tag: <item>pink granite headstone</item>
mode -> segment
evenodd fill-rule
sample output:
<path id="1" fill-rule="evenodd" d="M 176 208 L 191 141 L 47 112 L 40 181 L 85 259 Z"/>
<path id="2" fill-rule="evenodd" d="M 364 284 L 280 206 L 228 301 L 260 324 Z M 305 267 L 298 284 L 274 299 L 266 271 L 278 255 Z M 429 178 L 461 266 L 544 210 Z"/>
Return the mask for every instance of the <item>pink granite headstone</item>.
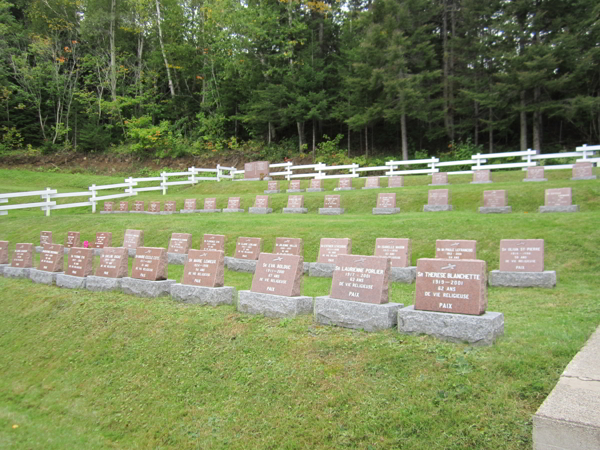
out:
<path id="1" fill-rule="evenodd" d="M 352 243 L 351 239 L 347 238 L 340 239 L 334 238 L 321 238 L 318 259 L 317 261 L 320 263 L 335 264 L 338 255 L 347 254 L 351 254 Z"/>
<path id="2" fill-rule="evenodd" d="M 0 241 L 0 264 L 7 264 L 9 263 L 8 250 L 8 246 L 9 242 L 7 241 Z"/>
<path id="3" fill-rule="evenodd" d="M 40 257 L 40 261 L 38 266 L 38 270 L 49 272 L 63 272 L 64 268 L 64 246 L 59 244 L 46 244 L 43 246 L 43 250 Z"/>
<path id="4" fill-rule="evenodd" d="M 274 254 L 288 254 L 300 256 L 303 256 L 303 240 L 299 238 L 294 238 L 276 237 L 275 245 Z"/>
<path id="5" fill-rule="evenodd" d="M 17 243 L 15 249 L 11 263 L 11 267 L 22 268 L 33 268 L 33 251 L 34 249 L 33 244 L 27 243 Z"/>
<path id="6" fill-rule="evenodd" d="M 478 170 L 473 172 L 473 182 L 476 183 L 487 183 L 491 181 L 491 174 L 490 170 Z"/>
<path id="7" fill-rule="evenodd" d="M 375 256 L 382 257 L 386 257 L 391 259 L 391 267 L 409 267 L 411 263 L 412 253 L 411 239 L 393 238 L 377 238 L 375 246 Z"/>
<path id="8" fill-rule="evenodd" d="M 119 211 L 121 212 L 125 212 L 129 211 L 129 202 L 127 201 L 121 201 L 119 204 Z"/>
<path id="9" fill-rule="evenodd" d="M 390 188 L 403 187 L 404 185 L 404 178 L 401 176 L 392 176 L 388 178 L 388 187 Z"/>
<path id="10" fill-rule="evenodd" d="M 436 173 L 432 173 L 432 185 L 444 185 L 448 184 L 448 173 L 446 172 L 440 172 Z"/>
<path id="11" fill-rule="evenodd" d="M 556 189 L 547 189 L 545 192 L 545 206 L 572 206 L 572 188 L 558 188 Z"/>
<path id="12" fill-rule="evenodd" d="M 372 177 L 367 177 L 365 184 L 365 187 L 372 188 L 376 188 L 380 187 L 380 182 L 379 177 L 374 176 Z"/>
<path id="13" fill-rule="evenodd" d="M 167 212 L 172 212 L 170 213 L 176 212 L 176 202 L 174 201 L 166 201 L 164 211 Z"/>
<path id="14" fill-rule="evenodd" d="M 94 244 L 94 248 L 100 248 L 111 247 L 112 245 L 112 232 L 97 232 L 96 235 L 96 240 Z"/>
<path id="15" fill-rule="evenodd" d="M 324 208 L 340 208 L 341 196 L 339 195 L 326 195 L 324 199 Z"/>
<path id="16" fill-rule="evenodd" d="M 521 240 L 513 239 L 504 239 L 500 241 L 500 263 L 499 270 L 510 272 L 544 272 L 544 239 L 525 239 Z"/>
<path id="17" fill-rule="evenodd" d="M 288 196 L 288 201 L 287 208 L 303 208 L 304 206 L 304 196 L 302 195 L 292 195 Z"/>
<path id="18" fill-rule="evenodd" d="M 184 233 L 172 233 L 169 243 L 167 252 L 170 253 L 183 254 L 187 254 L 190 249 L 192 245 L 192 234 Z"/>
<path id="19" fill-rule="evenodd" d="M 394 193 L 380 193 L 379 195 L 378 193 L 377 204 L 377 208 L 396 208 L 396 194 Z"/>
<path id="20" fill-rule="evenodd" d="M 93 270 L 93 249 L 87 248 L 75 247 L 69 253 L 66 273 L 64 274 L 79 277 L 86 277 L 92 274 Z"/>
<path id="21" fill-rule="evenodd" d="M 433 206 L 446 206 L 449 204 L 450 194 L 448 189 L 437 189 L 435 190 L 429 190 L 428 195 L 428 205 Z"/>
<path id="22" fill-rule="evenodd" d="M 313 189 L 321 189 L 322 187 L 322 180 L 318 179 L 311 179 L 310 182 L 310 188 Z"/>
<path id="23" fill-rule="evenodd" d="M 111 278 L 120 278 L 127 277 L 128 273 L 128 252 L 126 248 L 120 248 L 106 247 L 100 257 L 100 262 L 98 268 L 96 269 L 95 276 Z"/>
<path id="24" fill-rule="evenodd" d="M 144 201 L 135 201 L 134 204 L 134 211 L 138 212 L 142 212 L 144 211 L 145 203 Z"/>
<path id="25" fill-rule="evenodd" d="M 184 267 L 184 274 L 182 284 L 207 287 L 222 287 L 224 284 L 224 252 L 216 250 L 189 250 L 188 257 Z"/>
<path id="26" fill-rule="evenodd" d="M 229 197 L 228 201 L 228 205 L 227 208 L 230 209 L 239 209 L 240 207 L 240 197 Z"/>
<path id="27" fill-rule="evenodd" d="M 268 181 L 268 183 L 267 190 L 272 191 L 279 190 L 279 181 L 273 180 L 272 181 Z"/>
<path id="28" fill-rule="evenodd" d="M 70 248 L 75 247 L 79 247 L 80 245 L 80 232 L 75 232 L 69 231 L 65 242 L 65 247 Z"/>
<path id="29" fill-rule="evenodd" d="M 593 176 L 593 164 L 590 162 L 580 162 L 573 165 L 572 172 L 572 178 L 585 178 Z"/>
<path id="30" fill-rule="evenodd" d="M 144 238 L 143 231 L 139 230 L 133 230 L 127 229 L 124 236 L 123 247 L 129 249 L 135 249 L 139 247 L 143 246 Z"/>
<path id="31" fill-rule="evenodd" d="M 493 208 L 498 207 L 505 207 L 507 202 L 506 197 L 506 190 L 492 190 L 490 191 L 484 191 L 484 207 L 489 207 Z"/>
<path id="32" fill-rule="evenodd" d="M 236 246 L 235 258 L 241 259 L 252 260 L 257 260 L 262 248 L 262 238 L 255 238 L 239 237 L 237 241 Z"/>
<path id="33" fill-rule="evenodd" d="M 216 198 L 205 198 L 204 201 L 204 209 L 207 210 L 212 210 L 217 209 L 216 206 Z"/>
<path id="34" fill-rule="evenodd" d="M 333 277 L 330 297 L 335 299 L 346 300 L 375 304 L 383 304 L 388 303 L 388 285 L 390 266 L 390 259 L 382 257 L 373 256 L 351 255 L 340 255 L 337 259 L 336 266 Z"/>
<path id="35" fill-rule="evenodd" d="M 149 207 L 149 211 L 147 212 L 157 213 L 161 211 L 161 202 L 159 201 L 151 201 Z"/>
<path id="36" fill-rule="evenodd" d="M 436 240 L 436 259 L 449 259 L 453 260 L 460 259 L 460 260 L 467 259 L 476 259 L 476 249 L 477 241 L 473 240 Z"/>
<path id="37" fill-rule="evenodd" d="M 544 167 L 540 166 L 536 166 L 532 167 L 528 167 L 527 170 L 527 179 L 534 180 L 538 179 L 540 180 L 544 179 Z"/>
<path id="38" fill-rule="evenodd" d="M 338 184 L 338 188 L 351 188 L 352 186 L 352 178 L 340 178 Z"/>
<path id="39" fill-rule="evenodd" d="M 40 246 L 42 246 L 46 244 L 51 244 L 53 243 L 52 238 L 52 232 L 50 231 L 42 231 L 40 234 Z"/>
<path id="40" fill-rule="evenodd" d="M 153 281 L 163 280 L 167 279 L 167 268 L 168 264 L 167 257 L 167 253 L 164 248 L 138 247 L 134 261 L 132 271 L 132 278 Z"/>
<path id="41" fill-rule="evenodd" d="M 259 255 L 255 273 L 252 282 L 251 291 L 253 292 L 290 297 L 300 296 L 303 277 L 303 256 L 263 253 Z"/>
<path id="42" fill-rule="evenodd" d="M 202 250 L 212 250 L 225 251 L 225 235 L 204 234 L 203 239 L 203 245 Z"/>
<path id="43" fill-rule="evenodd" d="M 106 212 L 112 212 L 114 207 L 114 202 L 105 201 L 104 204 L 104 209 L 102 209 Z"/>
<path id="44" fill-rule="evenodd" d="M 194 211 L 196 208 L 196 199 L 185 199 L 184 204 L 184 210 L 187 211 Z"/>
<path id="45" fill-rule="evenodd" d="M 290 181 L 288 189 L 293 190 L 300 190 L 301 188 L 301 184 L 300 180 L 294 180 Z"/>
<path id="46" fill-rule="evenodd" d="M 269 204 L 269 196 L 265 195 L 257 195 L 255 199 L 255 202 L 254 207 L 257 208 L 268 208 Z"/>

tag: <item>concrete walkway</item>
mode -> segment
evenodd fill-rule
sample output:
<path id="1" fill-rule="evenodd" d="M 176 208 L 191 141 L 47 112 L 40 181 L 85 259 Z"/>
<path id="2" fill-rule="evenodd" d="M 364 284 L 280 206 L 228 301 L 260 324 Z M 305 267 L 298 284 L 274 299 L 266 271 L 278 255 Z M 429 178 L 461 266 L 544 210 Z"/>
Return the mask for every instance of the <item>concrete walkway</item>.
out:
<path id="1" fill-rule="evenodd" d="M 533 450 L 600 450 L 600 326 L 593 334 L 581 351 L 571 361 L 561 376 L 556 386 L 535 414 L 533 420 Z"/>

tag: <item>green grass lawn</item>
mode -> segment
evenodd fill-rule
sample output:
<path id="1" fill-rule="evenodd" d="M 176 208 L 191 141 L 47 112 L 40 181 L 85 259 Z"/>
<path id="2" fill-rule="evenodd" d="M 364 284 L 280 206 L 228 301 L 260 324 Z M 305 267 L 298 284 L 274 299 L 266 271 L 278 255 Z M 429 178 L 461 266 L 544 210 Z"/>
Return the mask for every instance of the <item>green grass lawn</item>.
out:
<path id="1" fill-rule="evenodd" d="M 193 233 L 193 248 L 200 248 L 203 233 L 223 234 L 227 236 L 226 255 L 232 257 L 238 236 L 262 237 L 265 252 L 272 252 L 276 237 L 303 237 L 305 261 L 316 261 L 320 237 L 352 238 L 354 254 L 372 255 L 377 237 L 412 238 L 413 259 L 435 256 L 435 239 L 477 239 L 477 252 L 491 270 L 498 269 L 501 238 L 544 238 L 547 270 L 557 270 L 558 282 L 556 289 L 488 288 L 489 310 L 505 313 L 505 335 L 489 348 L 446 343 L 427 336 L 403 336 L 393 329 L 376 334 L 314 324 L 311 317 L 282 320 L 239 314 L 233 306 L 207 307 L 178 305 L 168 298 L 142 299 L 122 294 L 64 290 L 22 280 L 0 279 L 0 448 L 21 449 L 111 448 L 244 449 L 250 448 L 295 449 L 334 448 L 369 449 L 531 449 L 531 417 L 556 383 L 560 373 L 600 323 L 599 283 L 600 181 L 570 181 L 571 171 L 547 171 L 548 183 L 522 183 L 523 171 L 493 173 L 493 185 L 470 185 L 471 175 L 449 176 L 453 212 L 423 213 L 430 178 L 423 176 L 405 177 L 405 188 L 341 192 L 344 216 L 318 216 L 317 211 L 337 181 L 325 180 L 326 192 L 304 194 L 308 215 L 281 215 L 288 196 L 284 193 L 271 196 L 272 215 L 200 214 L 164 216 L 90 214 L 91 207 L 53 211 L 49 218 L 38 209 L 11 212 L 0 218 L 0 241 L 37 243 L 41 230 L 53 231 L 55 242 L 64 243 L 68 231 L 81 231 L 81 239 L 92 241 L 99 231 L 113 232 L 113 245 L 120 245 L 126 228 L 144 230 L 146 246 L 166 247 L 172 232 Z M 0 170 L 0 193 L 53 188 L 62 192 L 86 190 L 90 184 L 123 183 L 123 178 Z M 242 208 L 247 209 L 268 183 L 223 181 L 169 189 L 168 195 L 147 192 L 128 200 L 176 200 L 180 210 L 185 198 L 217 197 L 218 208 L 224 207 L 229 196 L 242 196 Z M 538 214 L 546 188 L 573 187 L 573 199 L 582 211 L 576 214 Z M 486 189 L 506 189 L 512 215 L 482 215 L 477 212 Z M 396 192 L 400 215 L 371 216 L 378 192 Z M 328 295 L 331 279 L 304 277 L 302 295 Z M 414 303 L 414 285 L 391 284 L 390 302 Z M 225 284 L 249 290 L 252 275 L 225 271 Z M 182 266 L 169 265 L 169 278 L 181 281 Z M 363 179 L 353 181 L 357 189 L 365 183 Z"/>

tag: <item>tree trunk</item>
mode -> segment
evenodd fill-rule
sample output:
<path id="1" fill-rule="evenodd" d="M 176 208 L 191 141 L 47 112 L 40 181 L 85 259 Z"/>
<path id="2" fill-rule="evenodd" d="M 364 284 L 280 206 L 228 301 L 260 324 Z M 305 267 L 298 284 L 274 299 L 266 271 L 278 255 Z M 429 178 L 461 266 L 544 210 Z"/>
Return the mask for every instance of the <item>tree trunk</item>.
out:
<path id="1" fill-rule="evenodd" d="M 478 147 L 478 141 L 479 135 L 478 137 L 479 131 L 479 105 L 477 101 L 475 101 L 474 104 L 474 116 L 475 114 L 474 121 L 474 145 Z"/>
<path id="2" fill-rule="evenodd" d="M 368 136 L 368 125 L 366 125 L 365 128 L 365 155 L 367 159 L 369 157 L 369 153 Z"/>
<path id="3" fill-rule="evenodd" d="M 141 79 L 143 61 L 144 34 L 141 31 L 138 37 L 137 56 L 137 60 L 138 64 L 136 76 L 136 96 L 140 96 L 142 92 Z M 138 104 L 136 107 L 139 115 L 141 108 L 142 107 Z"/>
<path id="4" fill-rule="evenodd" d="M 523 89 L 520 93 L 520 105 L 521 109 L 520 116 L 520 150 L 523 151 L 527 150 L 527 115 L 525 110 L 526 106 L 525 92 Z"/>
<path id="5" fill-rule="evenodd" d="M 304 135 L 304 122 L 297 122 L 297 126 L 299 139 L 299 150 L 301 154 L 303 153 Z"/>
<path id="6" fill-rule="evenodd" d="M 156 0 L 157 20 L 159 39 L 161 50 L 165 65 L 167 73 L 168 83 L 172 99 L 175 97 L 175 92 L 171 76 L 170 71 L 169 65 L 165 50 L 164 45 L 162 34 L 161 24 L 160 5 L 159 0 Z"/>
<path id="7" fill-rule="evenodd" d="M 448 91 L 448 108 L 450 132 L 450 137 L 453 142 L 455 138 L 454 113 L 454 85 L 453 81 L 454 71 L 454 42 L 456 34 L 456 18 L 454 0 L 451 0 L 451 30 L 449 72 L 450 79 L 448 81 L 449 86 Z"/>
<path id="8" fill-rule="evenodd" d="M 536 106 L 533 115 L 533 149 L 541 152 L 541 115 L 538 106 L 539 101 L 540 97 L 540 87 L 536 86 L 534 89 L 534 102 Z"/>
<path id="9" fill-rule="evenodd" d="M 316 138 L 316 122 L 313 118 L 312 123 L 312 145 L 313 161 L 315 157 Z"/>
<path id="10" fill-rule="evenodd" d="M 117 87 L 116 64 L 116 57 L 115 36 L 116 32 L 115 28 L 116 16 L 116 0 L 112 0 L 111 2 L 110 25 L 109 29 L 110 51 L 110 74 L 111 96 L 112 101 L 116 103 L 117 95 Z"/>
<path id="11" fill-rule="evenodd" d="M 347 143 L 348 141 L 347 150 L 347 154 L 348 158 L 350 158 L 351 146 L 351 132 L 350 125 L 348 125 L 348 138 Z M 599 119 L 600 121 L 600 117 L 599 115 Z"/>
<path id="12" fill-rule="evenodd" d="M 271 143 L 271 123 L 269 120 L 268 125 L 268 145 L 272 144 Z"/>
<path id="13" fill-rule="evenodd" d="M 488 130 L 489 136 L 489 144 L 488 153 L 493 153 L 494 146 L 493 141 L 493 109 L 489 107 L 489 132 Z"/>
<path id="14" fill-rule="evenodd" d="M 406 121 L 406 117 L 404 101 L 402 101 L 401 125 L 401 129 L 402 151 L 402 156 L 403 160 L 408 160 L 408 149 L 407 138 Z"/>

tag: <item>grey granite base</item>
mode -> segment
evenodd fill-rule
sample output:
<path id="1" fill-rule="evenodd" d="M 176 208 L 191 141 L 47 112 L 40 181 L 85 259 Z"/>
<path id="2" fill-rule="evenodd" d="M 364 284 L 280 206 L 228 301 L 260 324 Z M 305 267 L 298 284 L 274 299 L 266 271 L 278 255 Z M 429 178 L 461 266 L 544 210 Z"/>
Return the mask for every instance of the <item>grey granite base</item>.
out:
<path id="1" fill-rule="evenodd" d="M 206 287 L 187 285 L 177 283 L 172 285 L 171 286 L 171 296 L 174 300 L 191 304 L 205 304 L 215 306 L 225 304 L 233 304 L 236 297 L 236 288 L 227 286 L 221 287 Z"/>
<path id="2" fill-rule="evenodd" d="M 379 189 L 383 188 L 380 186 L 376 186 L 378 187 L 362 187 L 361 189 L 365 190 L 370 189 Z"/>
<path id="3" fill-rule="evenodd" d="M 372 210 L 372 214 L 375 215 L 387 215 L 396 214 L 400 213 L 400 208 L 373 208 Z"/>
<path id="4" fill-rule="evenodd" d="M 88 276 L 86 280 L 86 289 L 90 291 L 100 292 L 121 290 L 121 284 L 122 278 L 113 278 L 93 276 Z"/>
<path id="5" fill-rule="evenodd" d="M 246 209 L 226 208 L 221 211 L 224 213 L 244 213 Z"/>
<path id="6" fill-rule="evenodd" d="M 307 262 L 303 262 L 303 273 L 304 275 L 308 275 L 309 274 L 310 266 L 311 263 Z"/>
<path id="7" fill-rule="evenodd" d="M 248 260 L 231 257 L 226 257 L 225 263 L 228 269 L 233 271 L 240 272 L 251 273 L 255 273 L 256 270 L 257 260 Z"/>
<path id="8" fill-rule="evenodd" d="M 125 214 L 130 212 L 128 211 L 122 211 L 116 210 L 118 211 L 113 211 L 110 213 L 115 214 Z"/>
<path id="9" fill-rule="evenodd" d="M 326 190 L 323 188 L 308 188 L 307 187 L 306 192 L 322 192 Z"/>
<path id="10" fill-rule="evenodd" d="M 34 283 L 51 285 L 56 282 L 57 275 L 63 272 L 49 272 L 35 269 L 31 269 L 30 274 L 29 272 L 29 277 Z"/>
<path id="11" fill-rule="evenodd" d="M 183 209 L 183 210 L 178 211 L 183 214 L 194 213 L 198 213 L 204 210 L 194 209 L 196 210 L 187 210 Z"/>
<path id="12" fill-rule="evenodd" d="M 0 264 L 0 275 L 3 275 L 5 267 L 10 267 L 10 265 L 8 264 Z"/>
<path id="13" fill-rule="evenodd" d="M 340 215 L 344 213 L 346 209 L 342 208 L 319 208 L 319 214 L 322 215 Z"/>
<path id="14" fill-rule="evenodd" d="M 43 246 L 36 246 L 35 249 L 36 253 L 41 253 L 43 250 Z"/>
<path id="15" fill-rule="evenodd" d="M 241 312 L 249 314 L 261 314 L 267 317 L 274 317 L 278 318 L 295 317 L 299 315 L 307 315 L 313 313 L 313 297 L 302 296 L 294 297 L 289 297 L 269 294 L 257 293 L 250 291 L 244 290 L 239 292 L 237 309 Z"/>
<path id="16" fill-rule="evenodd" d="M 29 278 L 30 276 L 30 271 L 34 269 L 30 268 L 25 268 L 11 267 L 9 266 L 4 268 L 3 276 L 7 278 Z"/>
<path id="17" fill-rule="evenodd" d="M 539 182 L 548 181 L 547 178 L 537 179 L 530 179 L 527 178 L 523 179 L 523 182 Z"/>
<path id="18" fill-rule="evenodd" d="M 160 210 L 159 212 L 154 212 L 146 211 L 145 214 L 150 215 L 159 215 L 161 214 Z"/>
<path id="19" fill-rule="evenodd" d="M 222 209 L 203 209 L 199 210 L 196 210 L 197 213 L 218 213 L 222 212 Z"/>
<path id="20" fill-rule="evenodd" d="M 168 296 L 170 293 L 170 289 L 173 284 L 175 284 L 175 280 L 164 280 L 158 281 L 142 280 L 129 277 L 124 277 L 122 280 L 121 285 L 123 293 L 133 295 L 140 297 L 146 297 L 155 298 L 161 296 Z"/>
<path id="21" fill-rule="evenodd" d="M 69 253 L 70 249 L 71 248 L 65 247 L 64 248 L 64 254 L 67 255 Z"/>
<path id="22" fill-rule="evenodd" d="M 389 274 L 389 282 L 394 282 L 410 284 L 414 283 L 416 278 L 416 266 L 411 266 L 409 267 L 391 267 Z"/>
<path id="23" fill-rule="evenodd" d="M 129 212 L 129 213 L 134 214 L 146 214 L 146 211 L 136 211 L 132 210 L 130 211 Z"/>
<path id="24" fill-rule="evenodd" d="M 531 287 L 554 288 L 556 285 L 557 279 L 555 271 L 531 272 L 513 272 L 494 270 L 489 273 L 489 286 L 510 287 Z"/>
<path id="25" fill-rule="evenodd" d="M 334 191 L 343 191 L 354 190 L 356 189 L 352 187 L 346 188 L 341 188 L 337 187 L 339 188 L 334 188 Z"/>
<path id="26" fill-rule="evenodd" d="M 333 273 L 335 269 L 335 264 L 321 263 L 317 262 L 309 263 L 310 265 L 309 272 L 309 276 L 318 277 L 322 277 L 331 278 L 333 277 Z"/>
<path id="27" fill-rule="evenodd" d="M 306 214 L 308 211 L 308 209 L 306 208 L 283 208 L 282 212 L 285 214 Z"/>
<path id="28" fill-rule="evenodd" d="M 507 206 L 503 207 L 479 207 L 479 213 L 486 214 L 507 213 L 512 213 L 512 207 L 510 206 Z"/>
<path id="29" fill-rule="evenodd" d="M 252 214 L 269 214 L 273 212 L 273 209 L 271 208 L 254 207 L 250 207 L 249 209 L 249 213 Z"/>
<path id="30" fill-rule="evenodd" d="M 136 248 L 130 248 L 126 249 L 128 250 L 128 257 L 135 257 L 136 255 Z"/>
<path id="31" fill-rule="evenodd" d="M 98 213 L 103 214 L 112 214 L 116 211 L 101 211 Z"/>
<path id="32" fill-rule="evenodd" d="M 423 211 L 426 212 L 431 212 L 448 211 L 452 211 L 454 206 L 450 205 L 424 205 L 423 207 Z"/>
<path id="33" fill-rule="evenodd" d="M 85 289 L 86 283 L 86 277 L 79 277 L 70 275 L 62 274 L 58 274 L 56 278 L 56 286 L 71 289 Z"/>
<path id="34" fill-rule="evenodd" d="M 287 189 L 287 193 L 296 193 L 305 192 L 305 190 L 303 189 Z"/>
<path id="35" fill-rule="evenodd" d="M 554 212 L 563 213 L 570 213 L 579 212 L 579 206 L 577 205 L 570 205 L 568 206 L 540 206 L 539 209 L 539 213 L 550 213 Z"/>
<path id="36" fill-rule="evenodd" d="M 419 335 L 424 334 L 430 335 L 442 340 L 459 343 L 466 342 L 472 345 L 483 346 L 488 346 L 493 344 L 496 338 L 504 334 L 504 317 L 502 313 L 496 312 L 487 312 L 480 316 L 417 310 L 411 305 L 398 311 L 398 331 L 403 334 Z"/>
<path id="37" fill-rule="evenodd" d="M 493 181 L 477 181 L 473 182 L 470 182 L 470 184 L 486 184 L 493 183 Z"/>
<path id="38" fill-rule="evenodd" d="M 369 332 L 377 331 L 392 328 L 397 325 L 398 311 L 405 306 L 399 303 L 395 303 L 375 304 L 336 299 L 328 296 L 315 297 L 314 317 L 317 323 L 328 325 L 335 325 L 347 328 L 356 329 L 362 329 Z"/>
<path id="39" fill-rule="evenodd" d="M 94 256 L 98 256 L 102 255 L 103 251 L 103 248 L 94 248 L 93 250 L 93 254 Z"/>
<path id="40" fill-rule="evenodd" d="M 451 183 L 442 183 L 440 184 L 430 184 L 427 186 L 447 186 Z"/>
<path id="41" fill-rule="evenodd" d="M 188 256 L 187 258 L 187 254 L 182 254 L 169 252 L 167 253 L 168 259 L 168 264 L 183 265 L 187 262 Z"/>
<path id="42" fill-rule="evenodd" d="M 281 193 L 281 190 L 264 190 L 264 194 L 276 194 Z"/>
<path id="43" fill-rule="evenodd" d="M 573 177 L 570 179 L 571 181 L 588 180 L 593 180 L 597 179 L 597 176 L 589 176 L 585 177 Z"/>
<path id="44" fill-rule="evenodd" d="M 177 211 L 162 211 L 161 210 L 160 215 L 170 215 L 178 213 Z"/>

